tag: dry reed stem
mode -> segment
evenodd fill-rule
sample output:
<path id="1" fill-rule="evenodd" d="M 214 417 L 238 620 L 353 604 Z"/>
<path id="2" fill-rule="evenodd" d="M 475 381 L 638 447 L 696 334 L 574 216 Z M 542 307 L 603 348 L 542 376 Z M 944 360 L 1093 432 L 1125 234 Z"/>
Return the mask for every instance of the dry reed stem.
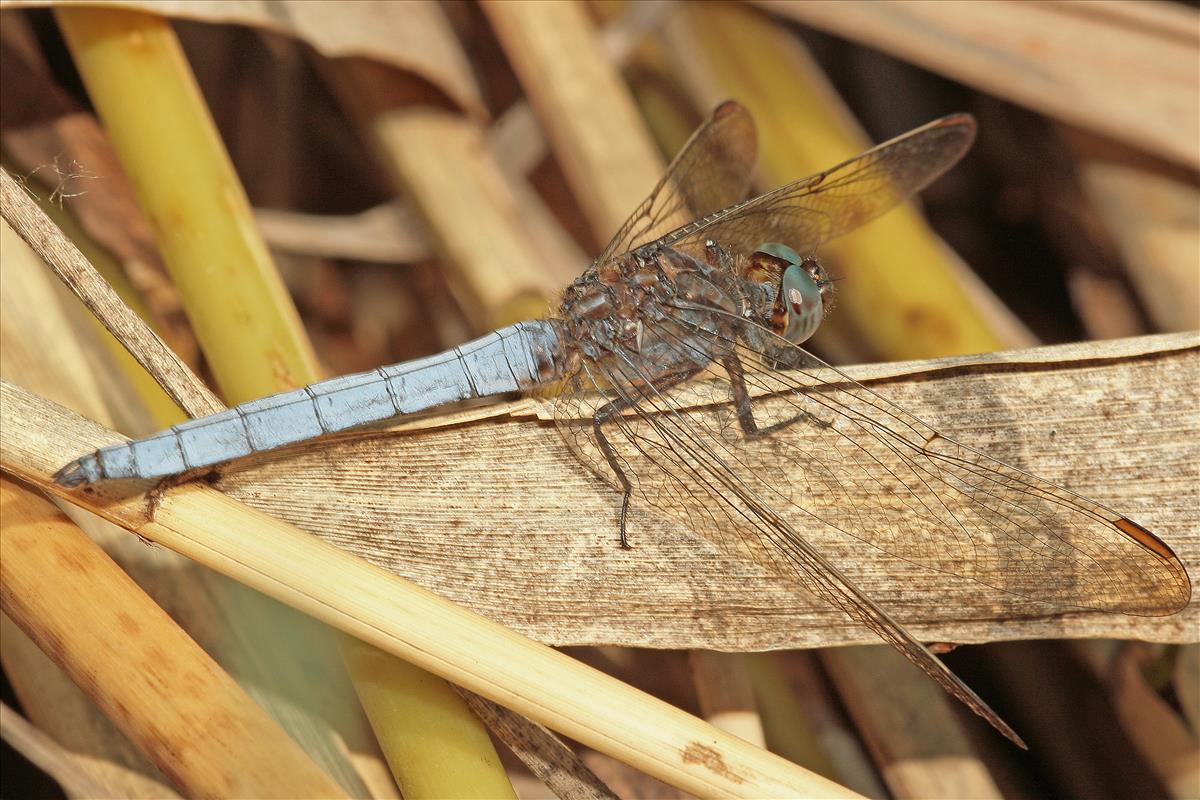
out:
<path id="1" fill-rule="evenodd" d="M 442 262 L 451 291 L 468 318 L 482 331 L 543 314 L 581 258 L 563 234 L 553 232 L 547 213 L 527 187 L 516 187 L 496 161 L 479 123 L 460 114 L 423 103 L 430 98 L 412 96 L 394 74 L 364 61 L 329 64 L 323 73 L 341 100 L 360 122 L 402 192 L 426 224 L 428 240 Z"/>
<path id="2" fill-rule="evenodd" d="M 483 6 L 535 112 L 598 244 L 605 243 L 649 193 L 664 169 L 664 161 L 645 126 L 630 92 L 618 70 L 621 52 L 614 59 L 605 51 L 620 50 L 628 55 L 629 43 L 603 39 L 588 18 L 584 4 L 549 4 L 530 2 L 487 2 Z M 697 657 L 702 666 L 693 676 L 701 697 L 714 701 L 703 714 L 713 724 L 761 747 L 763 734 L 746 677 L 734 658 L 714 653 Z M 733 700 L 724 690 L 737 683 L 743 689 L 734 709 L 724 704 Z"/>
<path id="3" fill-rule="evenodd" d="M 562 274 L 553 270 L 571 256 L 542 251 L 527 230 L 522 203 L 491 154 L 479 124 L 459 114 L 431 107 L 409 106 L 389 100 L 394 77 L 365 64 L 331 64 L 328 72 L 332 85 L 366 128 L 397 182 L 425 222 L 432 245 L 442 261 L 452 294 L 477 331 L 483 331 L 546 313 L 548 302 L 562 287 Z"/>
<path id="4" fill-rule="evenodd" d="M 101 92 L 96 100 L 130 172 L 138 178 L 140 193 L 155 220 L 170 215 L 174 226 L 169 232 L 159 226 L 160 239 L 167 234 L 167 257 L 193 319 L 207 321 L 210 336 L 202 341 L 214 370 L 229 391 L 264 394 L 318 379 L 308 342 L 253 226 L 243 194 L 201 100 L 195 94 L 193 81 L 171 32 L 163 21 L 137 14 L 100 14 L 100 18 L 65 11 L 61 16 L 76 57 L 93 91 Z M 145 172 L 151 162 L 134 148 L 126 93 L 131 61 L 147 56 L 136 51 L 147 45 L 149 66 L 143 84 L 167 106 L 180 113 L 174 129 L 159 116 L 145 120 L 148 141 L 157 136 L 171 143 L 190 145 L 197 156 L 196 170 L 186 176 L 196 184 L 196 197 L 178 194 L 169 177 Z M 370 698 L 380 700 L 383 710 L 372 709 L 373 721 L 392 719 L 379 669 L 374 670 Z M 212 281 L 212 269 L 203 269 L 202 258 L 233 269 L 223 280 Z M 187 252 L 180 251 L 181 231 L 200 230 L 200 239 Z M 339 755 L 329 755 L 345 781 L 358 782 Z M 478 726 L 478 722 L 461 706 L 456 714 L 465 727 Z M 493 774 L 499 770 L 490 743 L 482 733 L 478 738 L 492 755 Z M 421 761 L 410 752 L 392 759 L 394 764 Z M 357 664 L 352 643 L 347 650 L 349 665 Z M 486 752 L 470 762 L 476 765 L 488 763 Z M 476 791 L 489 791 L 495 782 L 477 785 Z M 323 755 L 332 749 L 311 741 Z M 158 375 L 169 386 L 174 376 Z M 222 197 L 215 207 L 211 202 L 213 193 Z M 267 354 L 268 362 L 255 359 L 255 354 Z M 240 348 L 228 347 L 240 337 Z M 397 664 L 399 674 L 412 674 Z M 446 789 L 431 789 L 434 796 Z"/>
<path id="5" fill-rule="evenodd" d="M 182 791 L 191 796 L 226 797 L 342 797 L 341 788 L 318 769 L 296 745 L 153 601 L 62 513 L 31 490 L 6 476 L 0 478 L 0 503 L 3 507 L 5 557 L 0 564 L 0 596 L 4 611 L 70 676 Z M 68 570 L 73 578 L 69 591 L 47 591 L 44 575 Z"/>
<path id="6" fill-rule="evenodd" d="M 444 110 L 444 101 L 372 62 L 348 60 L 324 65 L 324 73 L 346 106 L 358 117 L 398 186 L 425 220 L 432 245 L 440 257 L 454 295 L 470 320 L 482 331 L 543 314 L 562 286 L 583 268 L 583 257 L 521 175 L 504 171 L 487 144 L 480 114 L 462 115 Z M 467 62 L 439 7 L 434 4 L 376 5 L 375 12 L 392 22 L 414 16 L 436 16 L 443 24 L 424 26 L 439 39 L 435 49 Z"/>
<path id="7" fill-rule="evenodd" d="M 917 0 L 883 3 L 798 0 L 759 1 L 763 9 L 877 48 L 955 80 L 1192 167 L 1200 166 L 1200 72 L 1195 68 L 1200 55 L 1200 17 L 1194 9 L 1175 4 L 1130 2 L 1076 3 L 977 2 L 946 3 Z"/>
<path id="8" fill-rule="evenodd" d="M 631 94 L 605 52 L 582 4 L 548 4 L 533 2 L 487 2 L 482 5 L 535 111 L 572 190 L 587 217 L 597 245 L 606 242 L 656 183 L 665 164 L 643 124 Z"/>
<path id="9" fill-rule="evenodd" d="M 7 172 L 0 170 L 0 205 L 4 218 L 54 272 L 84 303 L 116 338 L 123 343 L 146 370 L 165 377 L 164 387 L 179 406 L 195 416 L 220 410 L 223 406 L 166 345 L 119 297 L 79 251 L 45 215 Z"/>
<path id="10" fill-rule="evenodd" d="M 490 729 L 559 800 L 617 800 L 617 796 L 595 775 L 572 749 L 551 731 L 498 704 L 472 693 L 459 689 L 464 700 L 476 715 L 485 721 Z"/>
<path id="11" fill-rule="evenodd" d="M 1148 684 L 1139 664 L 1134 658 L 1122 659 L 1111 679 L 1112 699 L 1122 726 L 1145 762 L 1174 798 L 1181 800 L 1196 797 L 1200 786 L 1200 743 L 1196 731 L 1190 729 L 1165 699 Z"/>
<path id="12" fill-rule="evenodd" d="M 991 649 L 985 661 L 977 656 L 968 656 L 980 670 L 999 679 L 994 682 L 1032 749 L 1039 757 L 1039 771 L 1053 787 L 1069 787 L 1069 793 L 1077 797 L 1163 797 L 1167 795 L 1130 741 L 1101 684 L 1071 656 L 1072 643 L 1048 641 L 1025 641 Z M 1119 643 L 1095 642 L 1098 647 L 1120 647 Z"/>
<path id="13" fill-rule="evenodd" d="M 522 230 L 522 204 L 491 157 L 476 119 L 431 108 L 410 108 L 405 86 L 393 73 L 359 60 L 326 65 L 325 75 L 371 135 L 381 156 L 428 225 L 431 241 L 444 260 L 451 286 L 467 313 L 485 329 L 543 314 L 560 281 L 542 266 L 543 259 L 560 260 L 551 242 L 539 252 Z M 495 795 L 512 791 L 481 724 L 450 688 L 399 662 L 391 664 L 390 688 L 383 687 L 383 668 L 372 654 L 348 651 L 345 658 L 355 675 L 360 699 L 373 705 L 367 712 L 404 794 L 409 797 L 457 794 Z M 415 15 L 444 21 L 441 9 L 431 3 L 406 6 L 386 6 L 376 9 L 386 23 Z M 438 49 L 466 60 L 447 25 L 430 25 L 428 34 L 439 41 Z M 474 754 L 453 770 L 444 769 L 448 739 Z M 408 695 L 407 708 L 398 699 Z"/>
<path id="14" fill-rule="evenodd" d="M 826 649 L 820 653 L 828 672 L 858 729 L 871 751 L 891 794 L 898 798 L 999 798 L 1003 796 L 964 734 L 961 718 L 945 699 L 945 693 L 922 674 L 910 667 L 899 654 L 882 646 Z"/>
<path id="15" fill-rule="evenodd" d="M 1172 682 L 1185 719 L 1189 722 L 1192 731 L 1200 737 L 1200 645 L 1190 644 L 1178 649 L 1176 667 Z"/>
<path id="16" fill-rule="evenodd" d="M 144 431 L 144 408 L 120 381 L 106 381 L 107 352 L 88 344 L 86 338 L 63 335 L 81 321 L 67 313 L 67 305 L 78 305 L 40 259 L 5 222 L 0 222 L 0 250 L 3 254 L 0 291 L 0 376 L 81 411 L 87 417 L 106 422 L 116 417 L 122 430 Z M 161 774 L 131 742 L 99 711 L 93 702 L 16 627 L 3 616 L 0 652 L 6 674 L 22 707 L 33 723 L 61 744 L 105 790 L 95 796 L 160 798 L 174 794 Z M 186 626 L 185 598 L 192 598 L 190 576 L 170 567 L 167 556 L 147 560 L 147 549 L 121 531 L 117 541 L 93 524 L 85 529 L 105 545 L 122 567 L 144 585 L 170 585 L 166 593 L 156 592 L 156 598 L 171 597 L 171 613 Z M 41 576 L 43 591 L 70 593 L 72 578 L 68 573 L 55 572 Z"/>
<path id="17" fill-rule="evenodd" d="M 563 262 L 561 256 L 540 250 L 526 229 L 521 203 L 485 143 L 483 132 L 475 122 L 453 113 L 430 108 L 385 108 L 370 116 L 369 127 L 397 177 L 428 226 L 435 248 L 443 259 L 451 289 L 470 320 L 484 330 L 543 315 L 561 287 L 562 274 L 555 271 Z"/>
<path id="18" fill-rule="evenodd" d="M 1067 643 L 1069 650 L 1095 677 L 1108 692 L 1108 698 L 1124 732 L 1142 760 L 1175 799 L 1194 798 L 1200 785 L 1200 744 L 1197 733 L 1147 679 L 1155 659 L 1171 660 L 1171 653 L 1157 651 L 1142 643 L 1087 640 Z M 1191 646 L 1178 648 L 1177 657 L 1182 655 Z"/>
<path id="19" fill-rule="evenodd" d="M 137 206 L 131 189 L 96 117 L 59 83 L 31 26 L 31 14 L 9 13 L 0 32 L 6 56 L 4 76 L 6 114 L 19 118 L 5 124 L 3 163 L 11 174 L 28 176 L 23 185 L 55 223 L 61 227 L 129 306 L 150 323 L 185 363 L 194 364 L 197 356 L 196 342 L 181 316 L 173 289 L 163 287 L 165 273 L 148 222 Z M 172 402 L 174 422 L 182 418 Z M 17 86 L 18 97 L 8 93 Z M 143 303 L 139 291 L 147 296 Z"/>
<path id="20" fill-rule="evenodd" d="M 602 753 L 588 749 L 580 754 L 585 763 L 619 798 L 654 798 L 658 800 L 692 800 L 695 795 L 669 785 Z"/>
<path id="21" fill-rule="evenodd" d="M 1200 215 L 1200 191 L 1194 183 L 1133 164 L 1117 163 L 1100 158 L 1087 158 L 1085 153 L 1080 171 L 1084 192 L 1116 241 L 1127 273 L 1155 329 L 1159 331 L 1187 331 L 1200 327 Z"/>
<path id="22" fill-rule="evenodd" d="M 104 791 L 91 796 L 154 800 L 181 797 L 169 781 L 95 704 L 6 614 L 0 613 L 0 655 L 15 696 L 33 724 L 67 751 Z"/>
<path id="23" fill-rule="evenodd" d="M 423 228 L 409 209 L 397 202 L 388 202 L 361 212 L 349 215 L 311 214 L 273 209 L 256 208 L 254 212 L 256 221 L 266 241 L 274 250 L 329 258 L 390 263 L 413 263 L 433 258 L 433 249 Z"/>
<path id="24" fill-rule="evenodd" d="M 552 211 L 528 180 L 528 176 L 512 168 L 494 153 L 493 158 L 504 177 L 517 205 L 517 209 L 526 237 L 532 245 L 536 254 L 535 266 L 539 276 L 539 296 L 549 301 L 539 306 L 530 303 L 526 308 L 532 316 L 544 316 L 550 308 L 555 307 L 561 295 L 561 290 L 570 284 L 586 269 L 594 255 L 586 252 L 566 230 Z M 516 308 L 513 313 L 520 313 L 522 309 Z"/>
<path id="25" fill-rule="evenodd" d="M 692 650 L 688 654 L 693 680 L 696 686 L 702 716 L 713 725 L 760 747 L 766 747 L 762 721 L 755 700 L 754 690 L 745 659 L 742 655 L 703 650 Z"/>
<path id="26" fill-rule="evenodd" d="M 135 397 L 127 395 L 111 397 L 102 377 L 95 368 L 108 362 L 102 355 L 98 359 L 81 337 L 65 335 L 86 311 L 71 316 L 64 300 L 75 301 L 38 256 L 5 221 L 0 221 L 0 247 L 4 251 L 0 274 L 0 347 L 4 350 L 0 363 L 0 377 L 19 384 L 98 422 L 123 431 L 140 431 L 136 424 L 145 412 Z M 132 407 L 133 415 L 118 415 L 110 409 L 116 402 Z"/>
<path id="27" fill-rule="evenodd" d="M 887 792 L 858 735 L 839 706 L 836 695 L 822 673 L 814 651 L 778 651 L 752 654 L 750 661 L 763 714 L 768 744 L 772 750 L 798 763 L 803 763 L 868 797 L 887 797 Z M 805 725 L 799 726 L 794 722 L 803 718 Z"/>
<path id="28" fill-rule="evenodd" d="M 306 43 L 330 59 L 358 57 L 374 60 L 415 74 L 430 82 L 476 119 L 483 119 L 487 114 L 472 74 L 471 66 L 455 42 L 448 22 L 433 2 L 412 2 L 372 3 L 317 3 L 305 0 L 105 0 L 104 6 L 220 25 L 241 25 L 290 36 Z M 65 7 L 82 4 L 71 0 L 15 0 L 6 6 Z"/>
<path id="29" fill-rule="evenodd" d="M 856 233 L 822 247 L 833 258 L 835 274 L 850 278 L 837 298 L 837 313 L 819 337 L 847 337 L 849 327 L 884 359 L 919 358 L 998 349 L 1033 340 L 961 261 L 929 228 L 909 203 Z M 710 103 L 728 94 L 741 98 L 760 121 L 762 145 L 761 167 L 772 187 L 830 166 L 865 150 L 870 144 L 819 66 L 792 32 L 750 8 L 730 6 L 699 6 L 678 15 L 668 30 L 673 53 L 682 58 L 681 78 L 695 95 Z M 949 714 L 951 700 L 931 685 L 920 698 Z M 892 714 L 909 698 L 897 696 Z M 911 676 L 897 675 L 898 683 Z"/>
<path id="30" fill-rule="evenodd" d="M 528 99 L 522 98 L 514 102 L 490 128 L 488 134 L 489 145 L 503 166 L 521 175 L 530 174 L 549 154 L 549 144 Z M 659 26 L 674 9 L 672 0 L 645 0 L 629 6 L 609 24 L 597 33 L 600 45 L 608 61 L 615 65 L 621 65 L 630 59 L 634 49 L 651 30 Z"/>
<path id="31" fill-rule="evenodd" d="M 121 498 L 97 493 L 68 493 L 50 482 L 50 471 L 80 449 L 115 440 L 116 435 L 6 383 L 0 385 L 0 409 L 5 436 L 0 442 L 0 467 L 134 532 L 234 578 L 346 632 L 594 748 L 610 754 L 658 778 L 697 794 L 750 797 L 853 796 L 847 790 L 710 726 L 689 715 L 413 585 L 204 486 L 191 484 L 165 491 L 151 509 L 144 494 Z"/>
<path id="32" fill-rule="evenodd" d="M 114 8 L 56 8 L 58 23 L 111 142 L 147 216 L 200 343 L 227 400 L 241 402 L 318 379 L 316 359 L 290 297 L 255 226 L 246 196 L 169 22 L 161 17 Z M 339 666 L 331 660 L 320 665 L 327 672 L 319 678 L 312 662 L 302 671 L 301 649 L 331 645 L 319 630 L 301 618 L 232 584 L 213 594 L 226 608 L 231 640 L 252 645 L 225 649 L 224 655 L 239 659 L 247 674 L 260 670 L 262 686 L 276 687 L 261 699 L 332 775 L 356 793 L 367 792 L 332 730 L 337 711 L 353 706 Z M 298 707 L 283 700 L 291 692 L 306 699 Z M 176 376 L 153 373 L 167 386 Z"/>
<path id="33" fill-rule="evenodd" d="M 1141 335 L 1146 333 L 1146 326 L 1142 319 L 1140 310 L 1133 294 L 1122 280 L 1116 277 L 1108 277 L 1086 267 L 1073 267 L 1067 274 L 1067 287 L 1073 308 L 1078 316 L 1086 338 L 1092 340 L 1103 340 Z"/>
<path id="34" fill-rule="evenodd" d="M 150 373 L 140 365 L 132 354 L 94 314 L 84 314 L 108 357 L 100 356 L 93 370 L 99 379 L 116 389 L 115 384 L 123 382 L 128 384 L 131 396 L 127 402 L 113 402 L 129 432 L 149 433 L 182 421 L 187 417 Z M 59 207 L 35 186 L 26 183 L 25 188 L 65 239 L 76 246 L 88 262 L 133 313 L 152 326 L 153 317 L 122 268 L 109 251 L 92 239 L 72 213 Z M 22 241 L 19 246 L 27 251 L 37 271 L 49 275 L 42 260 Z M 167 341 L 166 345 L 178 355 L 174 343 Z M 28 325 L 29 309 L 21 314 Z M 150 328 L 158 335 L 161 329 Z M 48 346 L 43 340 L 38 346 Z M 55 331 L 56 339 L 62 331 Z M 63 295 L 69 290 L 64 286 Z"/>

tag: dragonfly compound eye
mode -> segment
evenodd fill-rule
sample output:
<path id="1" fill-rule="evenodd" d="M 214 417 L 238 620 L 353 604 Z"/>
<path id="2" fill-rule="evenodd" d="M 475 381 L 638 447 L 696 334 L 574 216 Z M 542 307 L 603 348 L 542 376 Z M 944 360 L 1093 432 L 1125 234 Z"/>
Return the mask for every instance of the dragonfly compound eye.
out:
<path id="1" fill-rule="evenodd" d="M 794 262 L 784 272 L 781 285 L 781 300 L 786 313 L 786 326 L 782 335 L 793 344 L 801 344 L 814 334 L 823 318 L 823 296 L 820 286 L 803 264 Z"/>
<path id="2" fill-rule="evenodd" d="M 786 265 L 779 280 L 779 291 L 774 321 L 776 330 L 792 343 L 799 344 L 811 337 L 824 317 L 824 288 L 828 283 L 820 264 L 813 258 L 802 258 L 792 247 L 772 241 L 759 247 L 757 253 L 769 256 Z"/>

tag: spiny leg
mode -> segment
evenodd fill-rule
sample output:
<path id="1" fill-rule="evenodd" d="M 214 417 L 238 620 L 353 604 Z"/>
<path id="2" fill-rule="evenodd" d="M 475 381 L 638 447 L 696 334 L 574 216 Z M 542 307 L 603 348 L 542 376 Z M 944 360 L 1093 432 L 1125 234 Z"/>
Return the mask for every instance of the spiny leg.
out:
<path id="1" fill-rule="evenodd" d="M 740 426 L 747 438 L 757 438 L 765 436 L 805 419 L 823 427 L 828 427 L 829 423 L 823 421 L 806 412 L 801 412 L 790 418 L 764 428 L 759 428 L 754 418 L 750 395 L 745 383 L 744 368 L 735 351 L 731 351 L 720 360 L 729 377 L 734 396 L 736 411 Z M 705 243 L 704 260 L 711 268 L 733 272 L 733 267 L 729 255 L 715 242 L 710 241 Z"/>
<path id="2" fill-rule="evenodd" d="M 600 450 L 622 489 L 622 500 L 619 518 L 620 545 L 624 549 L 632 549 L 627 536 L 627 517 L 633 491 L 633 487 L 620 463 L 615 450 L 601 428 L 603 424 L 620 416 L 623 411 L 636 408 L 639 401 L 622 396 L 603 405 L 593 415 L 592 422 L 593 432 Z M 665 378 L 652 389 L 648 390 L 650 394 L 640 399 L 647 399 L 667 391 L 694 376 L 700 370 L 695 370 L 682 374 Z"/>
<path id="3" fill-rule="evenodd" d="M 818 418 L 807 412 L 801 411 L 794 416 L 761 429 L 754 418 L 751 398 L 745 382 L 744 368 L 735 351 L 730 353 L 721 359 L 728 376 L 734 397 L 735 408 L 740 427 L 745 435 L 751 439 L 763 437 L 801 421 L 805 420 L 822 427 L 830 427 L 829 423 Z"/>
<path id="4" fill-rule="evenodd" d="M 597 410 L 593 416 L 593 432 L 599 447 L 609 466 L 622 488 L 622 499 L 619 517 L 620 546 L 624 549 L 631 549 L 627 539 L 626 521 L 632 493 L 632 486 L 618 460 L 615 450 L 602 431 L 602 424 L 619 415 L 622 411 L 633 407 L 633 403 L 624 397 L 609 402 Z"/>
<path id="5" fill-rule="evenodd" d="M 220 479 L 222 472 L 221 468 L 216 466 L 205 466 L 191 469 L 161 478 L 147 493 L 147 515 L 149 519 L 153 519 L 167 492 L 177 487 L 196 481 L 202 481 L 211 485 L 216 483 Z"/>

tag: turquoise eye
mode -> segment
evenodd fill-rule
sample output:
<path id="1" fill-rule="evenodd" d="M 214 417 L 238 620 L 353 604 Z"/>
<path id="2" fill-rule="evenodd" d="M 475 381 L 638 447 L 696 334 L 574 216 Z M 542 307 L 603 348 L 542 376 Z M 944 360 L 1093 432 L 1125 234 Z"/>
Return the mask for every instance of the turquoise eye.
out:
<path id="1" fill-rule="evenodd" d="M 794 265 L 798 265 L 802 263 L 802 259 L 795 250 L 781 243 L 772 242 L 761 245 L 757 250 Z"/>
<path id="2" fill-rule="evenodd" d="M 814 334 L 823 319 L 823 298 L 819 287 L 807 270 L 798 263 L 794 263 L 785 270 L 781 284 L 781 300 L 786 311 L 786 326 L 783 336 L 794 344 L 801 344 Z"/>
<path id="3" fill-rule="evenodd" d="M 783 244 L 771 242 L 761 245 L 758 251 L 789 263 L 780 282 L 781 301 L 786 312 L 786 325 L 783 335 L 790 343 L 801 344 L 814 334 L 823 319 L 823 297 L 819 286 L 807 269 L 803 265 L 804 261 L 795 250 Z"/>

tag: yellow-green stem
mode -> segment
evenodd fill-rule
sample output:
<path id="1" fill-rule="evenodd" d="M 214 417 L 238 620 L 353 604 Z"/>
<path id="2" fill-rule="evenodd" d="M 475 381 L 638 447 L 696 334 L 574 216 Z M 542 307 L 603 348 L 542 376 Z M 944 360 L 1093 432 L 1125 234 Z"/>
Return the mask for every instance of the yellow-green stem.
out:
<path id="1" fill-rule="evenodd" d="M 227 403 L 237 403 L 315 381 L 320 377 L 312 348 L 251 215 L 248 201 L 169 22 L 159 16 L 108 8 L 63 8 L 56 9 L 56 16 L 97 111 L 154 230 L 164 258 Z M 359 654 L 360 643 L 343 638 L 340 648 L 388 759 L 409 799 L 467 794 L 496 796 L 496 785 L 509 785 L 482 724 L 464 706 L 414 698 L 454 695 L 446 683 L 391 657 L 369 658 Z M 463 790 L 463 776 L 478 773 L 465 765 L 493 764 L 490 776 Z M 278 614 L 265 609 L 244 615 L 250 628 L 267 624 Z M 390 728 L 407 716 L 425 721 L 416 731 L 395 732 Z M 278 641 L 279 633 L 244 631 L 249 641 Z M 426 764 L 444 764 L 447 752 L 459 759 L 454 769 L 429 769 Z M 408 702 L 421 712 L 396 713 Z M 410 780 L 407 769 L 430 777 Z M 306 636 L 286 634 L 296 644 Z M 364 663 L 371 664 L 365 675 L 358 674 Z M 248 593 L 237 602 L 252 602 Z M 346 771 L 335 770 L 346 781 Z"/>
<path id="2" fill-rule="evenodd" d="M 213 369 L 223 397 L 233 404 L 311 382 L 318 376 L 317 362 L 294 307 L 255 225 L 247 199 L 169 22 L 155 15 L 101 7 L 58 8 L 55 14 L 95 107 L 153 229 L 165 263 L 182 296 L 198 340 Z"/>
<path id="3" fill-rule="evenodd" d="M 460 697 L 446 681 L 368 645 L 356 642 L 357 647 L 343 649 L 344 656 L 355 678 L 356 689 L 405 798 L 458 798 L 482 797 L 499 799 L 516 797 L 488 734 Z"/>
<path id="4" fill-rule="evenodd" d="M 705 4 L 687 8 L 682 20 L 691 44 L 722 96 L 736 97 L 751 110 L 759 127 L 761 172 L 772 187 L 830 167 L 869 147 L 812 61 L 791 32 L 754 9 L 734 4 Z M 953 273 L 945 248 L 910 205 L 886 214 L 858 234 L 839 239 L 822 247 L 837 263 L 840 274 L 851 279 L 838 301 L 837 312 L 823 324 L 836 327 L 847 320 L 877 355 L 887 360 L 935 357 L 1002 349 L 1003 341 L 977 311 Z"/>

